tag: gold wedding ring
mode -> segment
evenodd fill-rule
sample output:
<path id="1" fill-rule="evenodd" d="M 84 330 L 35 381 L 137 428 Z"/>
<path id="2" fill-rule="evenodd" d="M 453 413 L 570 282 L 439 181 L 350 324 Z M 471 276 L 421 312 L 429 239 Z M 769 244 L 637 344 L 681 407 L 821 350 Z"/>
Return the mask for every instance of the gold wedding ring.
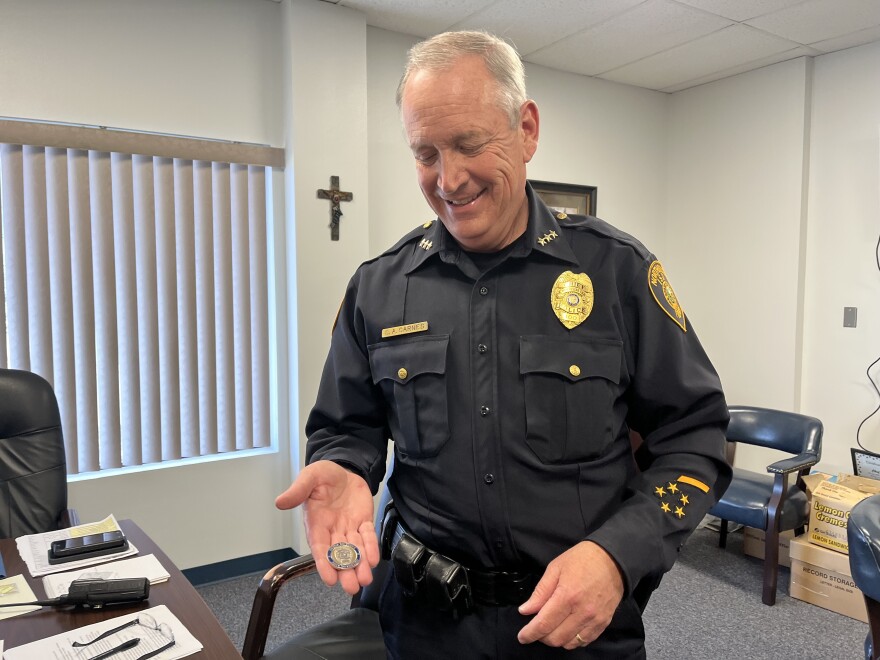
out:
<path id="1" fill-rule="evenodd" d="M 584 644 L 586 643 L 584 639 L 581 637 L 579 633 L 577 633 L 576 636 L 575 636 L 579 643 L 583 645 Z"/>

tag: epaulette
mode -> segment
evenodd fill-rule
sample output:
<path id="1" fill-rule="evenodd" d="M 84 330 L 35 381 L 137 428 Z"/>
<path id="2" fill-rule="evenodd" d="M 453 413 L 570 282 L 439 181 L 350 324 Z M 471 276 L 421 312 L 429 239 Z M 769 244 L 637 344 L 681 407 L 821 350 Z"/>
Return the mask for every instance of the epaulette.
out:
<path id="1" fill-rule="evenodd" d="M 615 241 L 630 247 L 643 258 L 651 254 L 644 244 L 631 235 L 594 216 L 571 214 L 556 214 L 556 218 L 560 228 L 592 233 Z M 565 216 L 560 219 L 559 215 Z"/>
<path id="2" fill-rule="evenodd" d="M 380 254 L 364 262 L 366 264 L 371 263 L 384 256 L 390 255 L 400 251 L 403 247 L 417 239 L 421 239 L 425 234 L 434 224 L 435 220 L 430 220 L 421 224 L 406 234 L 396 243 L 391 247 Z"/>

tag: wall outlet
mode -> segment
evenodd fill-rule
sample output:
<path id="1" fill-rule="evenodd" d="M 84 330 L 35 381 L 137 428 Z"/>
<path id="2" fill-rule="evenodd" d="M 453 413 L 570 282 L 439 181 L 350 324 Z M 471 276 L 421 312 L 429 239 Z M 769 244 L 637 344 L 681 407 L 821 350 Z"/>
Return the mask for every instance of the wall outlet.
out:
<path id="1" fill-rule="evenodd" d="M 857 325 L 857 307 L 844 307 L 844 317 L 843 326 L 855 328 Z"/>

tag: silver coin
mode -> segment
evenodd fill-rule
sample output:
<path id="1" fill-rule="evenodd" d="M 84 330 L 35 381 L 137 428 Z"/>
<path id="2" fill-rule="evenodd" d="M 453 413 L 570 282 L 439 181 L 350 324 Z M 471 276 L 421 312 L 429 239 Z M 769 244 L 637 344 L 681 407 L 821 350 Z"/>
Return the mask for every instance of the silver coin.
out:
<path id="1" fill-rule="evenodd" d="M 355 545 L 345 542 L 340 542 L 330 546 L 327 553 L 327 557 L 330 564 L 337 570 L 342 570 L 355 568 L 360 562 L 361 558 L 360 551 Z"/>

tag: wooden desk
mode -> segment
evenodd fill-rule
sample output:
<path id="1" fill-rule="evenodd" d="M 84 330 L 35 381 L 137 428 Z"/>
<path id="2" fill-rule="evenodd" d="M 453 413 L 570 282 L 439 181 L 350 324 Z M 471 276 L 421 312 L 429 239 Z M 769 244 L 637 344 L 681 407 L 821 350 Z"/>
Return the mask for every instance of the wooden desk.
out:
<path id="1" fill-rule="evenodd" d="M 166 605 L 204 647 L 201 652 L 190 657 L 223 660 L 241 660 L 241 656 L 216 618 L 195 589 L 163 551 L 131 520 L 122 520 L 119 525 L 141 555 L 154 554 L 170 575 L 170 579 L 166 582 L 151 586 L 149 600 L 133 605 L 115 605 L 102 610 L 95 610 L 45 607 L 40 610 L 0 621 L 0 639 L 3 639 L 7 650 L 17 646 L 86 625 L 162 604 Z M 0 549 L 8 576 L 23 574 L 39 600 L 47 598 L 41 578 L 32 578 L 19 554 L 14 539 L 0 539 Z"/>

